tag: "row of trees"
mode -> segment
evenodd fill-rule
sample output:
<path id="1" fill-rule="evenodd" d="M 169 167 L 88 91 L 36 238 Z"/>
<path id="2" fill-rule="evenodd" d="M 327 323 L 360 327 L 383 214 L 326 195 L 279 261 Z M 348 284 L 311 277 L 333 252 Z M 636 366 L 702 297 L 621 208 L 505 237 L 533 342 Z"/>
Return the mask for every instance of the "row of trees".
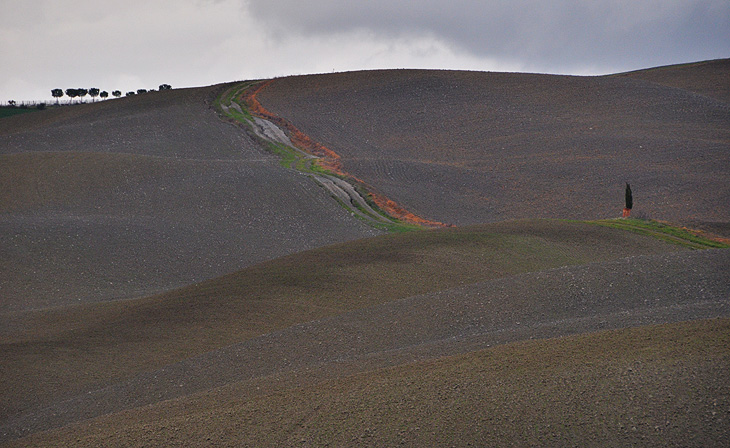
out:
<path id="1" fill-rule="evenodd" d="M 51 95 L 56 99 L 57 105 L 60 98 L 64 96 L 64 94 L 73 100 L 75 98 L 83 98 L 88 94 L 92 99 L 93 102 L 97 96 L 103 99 L 108 98 L 109 92 L 94 88 L 87 89 L 83 88 L 71 88 L 64 90 L 58 88 L 51 90 Z M 132 91 L 126 93 L 126 96 L 131 96 L 137 94 L 147 93 L 149 91 L 145 89 L 138 89 L 136 92 Z M 172 89 L 172 86 L 168 84 L 161 84 L 159 87 L 159 91 Z M 122 92 L 118 90 L 113 90 L 110 95 L 119 98 L 122 94 Z M 154 92 L 154 89 L 149 90 Z"/>

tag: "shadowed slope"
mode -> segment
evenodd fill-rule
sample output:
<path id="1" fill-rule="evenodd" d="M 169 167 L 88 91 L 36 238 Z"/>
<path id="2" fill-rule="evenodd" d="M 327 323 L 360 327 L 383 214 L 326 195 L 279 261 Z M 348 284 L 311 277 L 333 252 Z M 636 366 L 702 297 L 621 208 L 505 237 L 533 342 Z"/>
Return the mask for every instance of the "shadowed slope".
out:
<path id="1" fill-rule="evenodd" d="M 348 372 L 361 372 L 391 365 L 481 349 L 493 345 L 533 338 L 551 337 L 605 329 L 730 315 L 730 284 L 724 274 L 730 266 L 729 251 L 714 251 L 647 256 L 520 275 L 403 299 L 274 332 L 154 371 L 143 372 L 123 382 L 81 394 L 69 400 L 58 401 L 30 415 L 9 420 L 3 431 L 30 433 L 125 409 L 136 408 L 238 382 L 248 382 L 269 377 L 298 375 L 325 378 Z M 193 404 L 177 409 L 188 417 L 191 409 L 210 415 L 209 408 L 199 407 L 193 395 Z M 727 358 L 715 360 L 716 370 L 726 366 Z M 250 397 L 259 396 L 249 385 L 243 388 Z M 446 414 L 445 418 L 460 419 L 464 416 Z M 418 403 L 419 408 L 428 408 L 431 402 Z M 612 414 L 619 422 L 629 423 L 619 415 Z M 208 406 L 217 407 L 216 400 L 206 401 Z M 703 376 L 703 388 L 708 385 Z"/>
<path id="2" fill-rule="evenodd" d="M 636 212 L 671 221 L 730 221 L 730 158 L 727 149 L 730 139 L 730 104 L 685 90 L 625 77 L 578 77 L 522 74 L 408 70 L 390 70 L 281 78 L 272 81 L 256 97 L 270 112 L 283 117 L 314 140 L 338 153 L 344 170 L 360 178 L 413 213 L 428 219 L 457 224 L 531 217 L 599 218 L 616 216 L 621 212 L 624 181 L 634 186 Z"/>
<path id="3" fill-rule="evenodd" d="M 516 445 L 565 446 L 721 446 L 730 436 L 725 414 L 730 402 L 728 367 L 730 360 L 730 322 L 726 319 L 647 327 L 507 345 L 468 354 L 335 378 L 325 381 L 303 375 L 271 377 L 233 385 L 212 392 L 108 416 L 20 440 L 7 446 L 36 446 L 123 447 L 157 445 L 189 447 L 202 446 L 424 446 L 512 446 Z"/>
<path id="4" fill-rule="evenodd" d="M 142 373 L 198 355 L 208 372 L 200 378 L 186 362 L 168 371 L 193 389 L 173 389 L 187 394 L 202 387 L 201 380 L 213 381 L 205 388 L 231 381 L 246 372 L 262 374 L 286 367 L 295 357 L 308 366 L 339 356 L 339 350 L 360 355 L 436 340 L 474 330 L 472 319 L 503 316 L 492 324 L 509 326 L 521 319 L 529 332 L 528 317 L 541 308 L 528 297 L 543 298 L 547 293 L 560 295 L 563 288 L 577 288 L 574 300 L 557 296 L 543 305 L 567 317 L 581 316 L 599 306 L 617 305 L 628 290 L 607 287 L 601 276 L 608 273 L 599 265 L 588 280 L 574 276 L 581 270 L 573 270 L 570 282 L 556 273 L 511 280 L 510 276 L 570 265 L 617 259 L 638 254 L 659 254 L 682 249 L 654 238 L 589 224 L 539 221 L 494 224 L 472 228 L 395 235 L 319 249 L 268 262 L 231 275 L 163 295 L 132 301 L 90 304 L 82 306 L 2 315 L 2 375 L 3 415 L 13 421 L 28 412 L 105 390 L 106 385 L 120 394 L 94 400 L 96 404 L 130 403 L 170 396 L 170 390 L 161 390 L 161 395 L 126 390 L 124 384 L 141 384 L 137 378 L 152 378 Z M 715 262 L 682 260 L 682 253 L 671 259 L 680 270 L 689 270 L 690 279 L 658 267 L 640 271 L 650 294 L 638 293 L 635 285 L 628 289 L 645 301 L 654 296 L 671 304 L 676 295 L 662 292 L 679 282 L 689 285 L 682 301 L 698 300 L 691 266 L 701 266 L 702 273 L 717 270 Z M 478 307 L 455 314 L 450 305 L 469 307 L 480 295 L 486 280 L 501 278 L 526 294 L 492 301 L 492 312 Z M 351 315 L 352 324 L 339 325 L 337 319 L 302 334 L 292 325 L 365 308 L 373 310 Z M 99 412 L 83 404 L 69 402 L 58 418 L 78 417 L 77 412 Z M 240 342 L 247 354 L 235 356 L 228 351 L 204 353 Z M 569 306 L 580 301 L 583 283 L 596 289 L 585 294 L 596 305 Z M 621 269 L 616 280 L 632 286 L 635 278 L 624 275 Z M 598 322 L 586 326 L 571 324 L 572 331 L 586 331 Z M 619 315 L 615 326 L 637 321 Z M 405 321 L 395 328 L 388 323 L 395 316 Z M 715 287 L 713 281 L 704 286 L 712 298 Z M 169 374 L 155 373 L 165 386 Z M 26 427 L 28 419 L 22 418 L 12 426 Z M 433 300 L 434 305 L 420 306 L 423 300 Z M 426 292 L 424 298 L 402 300 Z M 602 294 L 611 294 L 612 300 L 599 299 Z M 408 336 L 410 327 L 422 328 Z M 400 301 L 390 310 L 385 304 Z M 676 316 L 691 316 L 685 310 Z"/>
<path id="5" fill-rule="evenodd" d="M 251 267 L 239 272 L 161 295 L 138 300 L 86 305 L 28 312 L 0 314 L 0 330 L 4 351 L 3 374 L 5 405 L 12 409 L 48 396 L 62 396 L 93 384 L 118 379 L 140 370 L 146 370 L 296 324 L 418 294 L 515 274 L 641 254 L 654 254 L 682 249 L 654 239 L 622 231 L 585 224 L 540 221 L 496 224 L 445 231 L 392 235 L 304 252 Z"/>
<path id="6" fill-rule="evenodd" d="M 302 175 L 280 168 L 276 159 L 239 128 L 224 122 L 206 103 L 222 89 L 215 87 L 174 90 L 91 104 L 60 108 L 4 119 L 0 126 L 0 246 L 3 252 L 0 282 L 0 312 L 13 311 L 147 295 L 227 273 L 277 256 L 337 242 L 380 234 L 346 214 L 321 188 Z"/>

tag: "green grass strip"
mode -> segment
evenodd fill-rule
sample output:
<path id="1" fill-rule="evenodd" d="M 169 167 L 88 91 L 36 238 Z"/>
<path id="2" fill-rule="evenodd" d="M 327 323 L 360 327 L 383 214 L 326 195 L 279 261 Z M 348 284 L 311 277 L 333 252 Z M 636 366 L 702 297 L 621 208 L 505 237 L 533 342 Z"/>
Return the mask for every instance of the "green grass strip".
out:
<path id="1" fill-rule="evenodd" d="M 407 232 L 425 229 L 421 226 L 405 223 L 390 216 L 377 206 L 363 186 L 355 183 L 354 187 L 376 214 L 381 216 L 376 216 L 369 210 L 355 202 L 349 205 L 336 197 L 332 196 L 339 204 L 357 218 L 375 228 L 391 232 Z M 338 177 L 349 182 L 347 178 L 324 168 L 314 159 L 284 144 L 270 141 L 258 137 L 258 139 L 267 150 L 280 157 L 279 163 L 282 167 L 294 169 L 307 174 Z M 247 81 L 235 85 L 224 92 L 214 101 L 214 105 L 223 115 L 249 127 L 253 126 L 254 118 L 240 99 L 242 93 L 257 81 Z M 380 219 L 386 217 L 391 222 L 385 222 Z M 235 104 L 240 107 L 240 111 L 231 105 Z"/>
<path id="2" fill-rule="evenodd" d="M 0 107 L 0 118 L 2 118 L 36 111 L 39 110 L 35 107 L 31 108 L 11 107 Z"/>
<path id="3" fill-rule="evenodd" d="M 613 219 L 592 221 L 587 221 L 588 223 L 625 230 L 660 239 L 669 243 L 695 249 L 724 248 L 730 248 L 730 245 L 703 237 L 695 234 L 685 229 L 668 224 L 652 220 L 632 219 L 617 218 Z"/>

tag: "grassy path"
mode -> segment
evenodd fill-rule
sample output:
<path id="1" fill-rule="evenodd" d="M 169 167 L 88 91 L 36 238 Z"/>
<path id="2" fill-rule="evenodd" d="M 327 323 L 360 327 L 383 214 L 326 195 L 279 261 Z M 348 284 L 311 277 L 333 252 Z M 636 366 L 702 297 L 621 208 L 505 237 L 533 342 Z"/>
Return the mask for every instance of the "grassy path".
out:
<path id="1" fill-rule="evenodd" d="M 280 157 L 280 164 L 284 167 L 298 171 L 307 175 L 329 192 L 333 199 L 355 217 L 379 229 L 391 231 L 406 231 L 419 229 L 420 225 L 405 221 L 386 213 L 376 202 L 372 193 L 368 192 L 362 183 L 335 168 L 331 154 L 312 154 L 301 148 L 279 127 L 267 118 L 273 118 L 265 114 L 252 115 L 243 98 L 255 83 L 247 82 L 233 86 L 221 95 L 215 103 L 226 117 L 244 126 L 257 137 L 260 142 L 266 149 Z M 277 117 L 276 122 L 284 121 Z M 302 140 L 301 136 L 297 139 Z"/>
<path id="2" fill-rule="evenodd" d="M 381 194 L 361 180 L 346 172 L 337 153 L 309 137 L 285 119 L 270 112 L 260 104 L 256 97 L 259 92 L 271 84 L 273 80 L 256 84 L 248 84 L 238 90 L 236 96 L 238 105 L 242 106 L 253 118 L 267 121 L 270 125 L 275 126 L 287 134 L 291 144 L 282 146 L 280 141 L 274 152 L 280 153 L 283 157 L 282 163 L 295 166 L 298 170 L 320 176 L 326 175 L 336 177 L 349 183 L 367 203 L 368 214 L 376 213 L 397 225 L 389 225 L 390 230 L 400 231 L 417 229 L 423 227 L 431 228 L 448 227 L 449 225 L 439 222 L 428 220 L 409 212 L 398 204 Z M 362 204 L 358 205 L 361 201 L 355 199 L 355 209 L 362 210 Z M 295 160 L 303 158 L 308 160 Z"/>

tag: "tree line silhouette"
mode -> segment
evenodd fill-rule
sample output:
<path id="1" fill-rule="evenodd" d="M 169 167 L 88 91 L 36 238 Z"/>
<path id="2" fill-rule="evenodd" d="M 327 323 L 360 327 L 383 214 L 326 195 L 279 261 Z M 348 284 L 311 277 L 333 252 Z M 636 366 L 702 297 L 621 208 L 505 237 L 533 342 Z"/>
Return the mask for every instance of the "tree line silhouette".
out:
<path id="1" fill-rule="evenodd" d="M 51 90 L 51 94 L 56 100 L 57 105 L 59 100 L 59 99 L 65 95 L 71 99 L 79 98 L 83 99 L 88 94 L 92 99 L 93 102 L 97 96 L 103 99 L 108 98 L 109 92 L 100 90 L 99 88 L 88 88 L 90 89 L 80 88 L 70 88 L 65 90 L 58 88 Z M 137 94 L 141 94 L 153 91 L 155 89 L 146 90 L 148 89 L 139 89 L 136 91 L 130 91 L 125 94 L 125 96 L 131 96 Z M 173 89 L 170 84 L 161 84 L 158 88 L 159 91 Z M 122 96 L 122 92 L 119 90 L 113 90 L 110 95 L 118 98 Z"/>

